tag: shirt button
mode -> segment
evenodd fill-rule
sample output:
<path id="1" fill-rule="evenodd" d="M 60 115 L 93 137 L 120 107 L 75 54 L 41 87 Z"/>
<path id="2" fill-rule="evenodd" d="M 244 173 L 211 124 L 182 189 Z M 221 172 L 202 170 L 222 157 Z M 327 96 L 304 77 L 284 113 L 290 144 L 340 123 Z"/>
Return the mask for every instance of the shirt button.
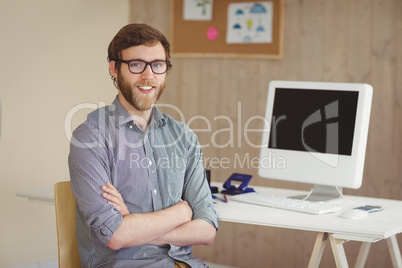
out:
<path id="1" fill-rule="evenodd" d="M 153 193 L 156 194 L 157 192 L 156 188 L 155 190 L 154 188 Z"/>
<path id="2" fill-rule="evenodd" d="M 131 125 L 130 123 L 129 128 L 132 129 L 133 127 L 132 123 Z"/>
<path id="3" fill-rule="evenodd" d="M 149 167 L 150 166 L 152 165 L 152 161 L 150 159 L 148 163 L 149 163 Z"/>

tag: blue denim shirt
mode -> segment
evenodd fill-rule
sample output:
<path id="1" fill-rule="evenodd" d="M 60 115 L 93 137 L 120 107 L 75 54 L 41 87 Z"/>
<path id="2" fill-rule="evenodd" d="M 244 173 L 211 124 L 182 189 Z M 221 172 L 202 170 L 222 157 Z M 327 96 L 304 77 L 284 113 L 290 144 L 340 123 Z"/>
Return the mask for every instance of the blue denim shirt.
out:
<path id="1" fill-rule="evenodd" d="M 191 257 L 192 246 L 180 247 L 172 245 L 157 246 L 145 245 L 113 251 L 107 247 L 110 239 L 122 222 L 122 215 L 101 196 L 102 191 L 100 187 L 108 182 L 114 185 L 121 194 L 130 213 L 154 212 L 170 207 L 182 199 L 188 202 L 193 211 L 193 219 L 203 219 L 218 229 L 217 216 L 213 204 L 209 187 L 204 174 L 201 150 L 196 136 L 186 125 L 162 113 L 154 106 L 151 121 L 145 133 L 135 123 L 117 99 L 109 106 L 100 108 L 89 114 L 87 120 L 74 131 L 71 141 L 69 160 L 69 166 L 72 189 L 77 202 L 77 239 L 82 267 L 174 267 L 174 260 L 184 261 L 193 267 L 205 267 L 202 261 Z"/>

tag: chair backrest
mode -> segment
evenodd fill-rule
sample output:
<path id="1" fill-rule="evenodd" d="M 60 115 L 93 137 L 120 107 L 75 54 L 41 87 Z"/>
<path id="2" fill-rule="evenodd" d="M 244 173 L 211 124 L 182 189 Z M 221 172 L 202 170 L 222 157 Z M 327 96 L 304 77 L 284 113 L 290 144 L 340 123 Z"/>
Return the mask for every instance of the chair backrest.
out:
<path id="1" fill-rule="evenodd" d="M 58 248 L 59 268 L 81 267 L 77 244 L 76 231 L 76 202 L 71 189 L 71 185 L 70 181 L 57 182 L 54 187 L 55 199 L 56 221 L 57 230 Z"/>

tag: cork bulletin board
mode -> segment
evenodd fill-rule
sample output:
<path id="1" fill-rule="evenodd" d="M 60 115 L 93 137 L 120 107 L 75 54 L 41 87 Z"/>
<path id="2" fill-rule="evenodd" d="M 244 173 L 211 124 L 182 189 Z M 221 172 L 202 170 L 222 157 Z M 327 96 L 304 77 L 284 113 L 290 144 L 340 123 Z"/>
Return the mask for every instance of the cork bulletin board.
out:
<path id="1" fill-rule="evenodd" d="M 185 0 L 171 0 L 171 35 L 170 39 L 172 48 L 172 57 L 232 57 L 281 59 L 283 56 L 284 0 L 253 1 L 241 0 L 212 0 L 214 1 L 190 0 L 197 2 L 208 2 L 212 13 L 209 19 L 203 20 L 184 19 L 183 9 Z M 249 42 L 245 39 L 235 43 L 228 41 L 230 35 L 228 29 L 232 25 L 228 22 L 235 20 L 231 17 L 229 10 L 234 6 L 261 6 L 262 3 L 268 4 L 272 13 L 270 19 L 270 41 Z M 249 19 L 247 23 L 250 29 L 261 24 L 261 18 L 253 20 Z M 235 24 L 240 28 L 240 24 L 236 22 Z M 246 25 L 242 30 L 247 28 Z"/>

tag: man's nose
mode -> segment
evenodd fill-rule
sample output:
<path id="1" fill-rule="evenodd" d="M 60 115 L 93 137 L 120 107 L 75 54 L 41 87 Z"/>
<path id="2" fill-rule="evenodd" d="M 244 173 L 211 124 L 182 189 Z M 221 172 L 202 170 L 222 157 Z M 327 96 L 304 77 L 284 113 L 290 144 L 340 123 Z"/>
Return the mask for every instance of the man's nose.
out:
<path id="1" fill-rule="evenodd" d="M 151 66 L 149 65 L 147 65 L 144 71 L 143 72 L 142 74 L 141 72 L 141 76 L 145 77 L 149 77 L 153 76 L 153 72 Z"/>

